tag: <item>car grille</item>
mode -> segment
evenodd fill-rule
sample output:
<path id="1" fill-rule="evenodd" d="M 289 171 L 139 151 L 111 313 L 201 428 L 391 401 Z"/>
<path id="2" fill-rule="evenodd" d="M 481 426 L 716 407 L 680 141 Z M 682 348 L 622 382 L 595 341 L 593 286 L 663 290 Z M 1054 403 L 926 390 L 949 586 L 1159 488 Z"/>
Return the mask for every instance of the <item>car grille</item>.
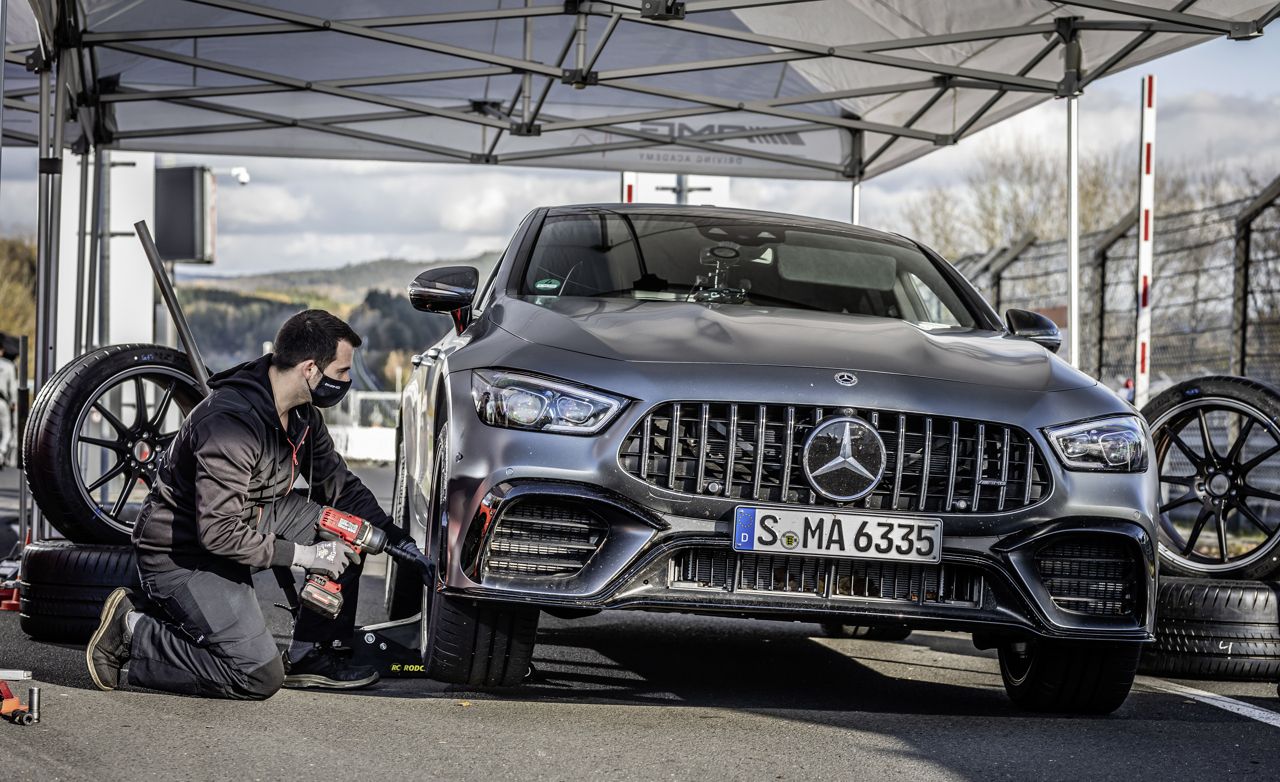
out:
<path id="1" fill-rule="evenodd" d="M 678 402 L 661 404 L 646 415 L 626 437 L 619 454 L 623 470 L 652 485 L 687 494 L 720 496 L 733 499 L 816 506 L 838 506 L 890 511 L 969 513 L 1007 512 L 1031 506 L 1050 494 L 1050 472 L 1026 431 L 1007 425 L 935 416 L 864 409 L 726 403 Z M 802 469 L 802 450 L 808 434 L 827 415 L 855 415 L 873 425 L 886 446 L 886 466 L 883 477 L 868 495 L 853 502 L 837 503 L 819 495 L 809 484 Z"/>
<path id="2" fill-rule="evenodd" d="M 1105 535 L 1087 538 L 1074 537 L 1047 546 L 1036 554 L 1036 565 L 1046 590 L 1058 608 L 1069 612 L 1098 616 L 1131 616 L 1135 614 L 1137 587 L 1136 563 L 1130 546 L 1121 541 L 1107 540 Z"/>
<path id="3" fill-rule="evenodd" d="M 805 595 L 835 599 L 884 600 L 924 604 L 947 604 L 980 605 L 983 591 L 983 577 L 976 568 L 948 563 L 929 564 L 741 553 L 721 548 L 699 547 L 679 551 L 672 557 L 671 586 L 678 588 L 715 589 L 736 592 L 760 592 Z"/>
<path id="4" fill-rule="evenodd" d="M 552 576 L 567 576 L 579 573 L 604 541 L 608 527 L 604 520 L 578 504 L 542 498 L 515 499 L 503 510 L 490 540 L 485 565 L 486 572 L 496 575 Z"/>

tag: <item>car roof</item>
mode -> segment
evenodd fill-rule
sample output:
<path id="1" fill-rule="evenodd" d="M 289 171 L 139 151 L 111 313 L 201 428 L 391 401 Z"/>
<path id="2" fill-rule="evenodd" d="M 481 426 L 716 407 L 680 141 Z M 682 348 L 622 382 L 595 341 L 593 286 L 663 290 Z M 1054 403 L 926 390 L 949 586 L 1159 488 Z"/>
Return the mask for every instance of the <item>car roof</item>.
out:
<path id="1" fill-rule="evenodd" d="M 666 215 L 678 215 L 726 219 L 761 220 L 787 225 L 842 232 L 856 237 L 915 247 L 915 243 L 900 235 L 837 221 L 784 213 L 703 205 L 682 205 L 639 203 L 591 203 L 547 207 L 549 216 L 558 216 L 588 214 L 604 211 L 625 214 Z"/>

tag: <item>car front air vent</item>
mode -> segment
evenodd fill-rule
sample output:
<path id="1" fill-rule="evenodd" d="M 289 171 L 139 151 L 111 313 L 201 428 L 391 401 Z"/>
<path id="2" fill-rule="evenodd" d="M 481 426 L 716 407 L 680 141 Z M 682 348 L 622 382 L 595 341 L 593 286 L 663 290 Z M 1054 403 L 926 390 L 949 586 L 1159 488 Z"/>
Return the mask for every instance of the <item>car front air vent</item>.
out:
<path id="1" fill-rule="evenodd" d="M 1045 587 L 1057 607 L 1065 611 L 1096 616 L 1126 617 L 1135 615 L 1137 600 L 1137 565 L 1132 545 L 1109 535 L 1073 535 L 1047 546 L 1036 554 L 1036 566 Z"/>
<path id="2" fill-rule="evenodd" d="M 578 503 L 543 497 L 516 499 L 503 508 L 488 547 L 484 570 L 491 575 L 546 577 L 570 576 L 579 573 L 603 543 L 608 531 L 608 523 Z"/>

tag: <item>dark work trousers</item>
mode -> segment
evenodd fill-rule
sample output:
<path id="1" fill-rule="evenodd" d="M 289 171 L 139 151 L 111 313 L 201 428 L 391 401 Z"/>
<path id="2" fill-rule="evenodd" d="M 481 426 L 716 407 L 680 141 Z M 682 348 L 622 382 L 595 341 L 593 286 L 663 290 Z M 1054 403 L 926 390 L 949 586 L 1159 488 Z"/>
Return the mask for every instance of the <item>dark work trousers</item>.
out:
<path id="1" fill-rule="evenodd" d="M 269 698 L 279 690 L 285 677 L 281 655 L 263 617 L 248 567 L 211 555 L 202 561 L 182 563 L 187 567 L 159 572 L 140 570 L 142 588 L 149 604 L 134 628 L 129 666 L 129 683 L 136 686 L 183 694 L 225 698 L 259 700 Z M 343 587 L 344 608 L 335 621 L 308 610 L 301 610 L 294 629 L 294 639 L 322 643 L 348 641 L 353 631 L 362 565 L 349 565 L 338 580 Z M 274 535 L 308 545 L 317 539 L 313 526 L 300 529 L 273 529 Z"/>

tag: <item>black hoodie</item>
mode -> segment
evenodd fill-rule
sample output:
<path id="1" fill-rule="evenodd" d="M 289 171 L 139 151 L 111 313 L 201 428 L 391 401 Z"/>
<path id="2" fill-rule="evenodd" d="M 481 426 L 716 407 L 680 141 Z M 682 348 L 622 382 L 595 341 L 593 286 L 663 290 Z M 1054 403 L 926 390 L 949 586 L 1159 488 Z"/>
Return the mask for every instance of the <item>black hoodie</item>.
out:
<path id="1" fill-rule="evenodd" d="M 132 534 L 140 565 L 151 572 L 196 567 L 212 555 L 257 568 L 291 564 L 295 544 L 265 532 L 269 520 L 300 520 L 304 515 L 313 525 L 325 505 L 359 516 L 386 530 L 393 541 L 405 536 L 382 510 L 373 495 L 349 469 L 335 449 L 324 422 L 315 406 L 304 404 L 290 410 L 288 432 L 281 428 L 269 380 L 270 354 L 215 375 L 210 380 L 211 395 L 194 408 L 161 458 L 155 481 L 139 515 Z M 292 490 L 298 476 L 306 478 L 311 498 Z"/>

